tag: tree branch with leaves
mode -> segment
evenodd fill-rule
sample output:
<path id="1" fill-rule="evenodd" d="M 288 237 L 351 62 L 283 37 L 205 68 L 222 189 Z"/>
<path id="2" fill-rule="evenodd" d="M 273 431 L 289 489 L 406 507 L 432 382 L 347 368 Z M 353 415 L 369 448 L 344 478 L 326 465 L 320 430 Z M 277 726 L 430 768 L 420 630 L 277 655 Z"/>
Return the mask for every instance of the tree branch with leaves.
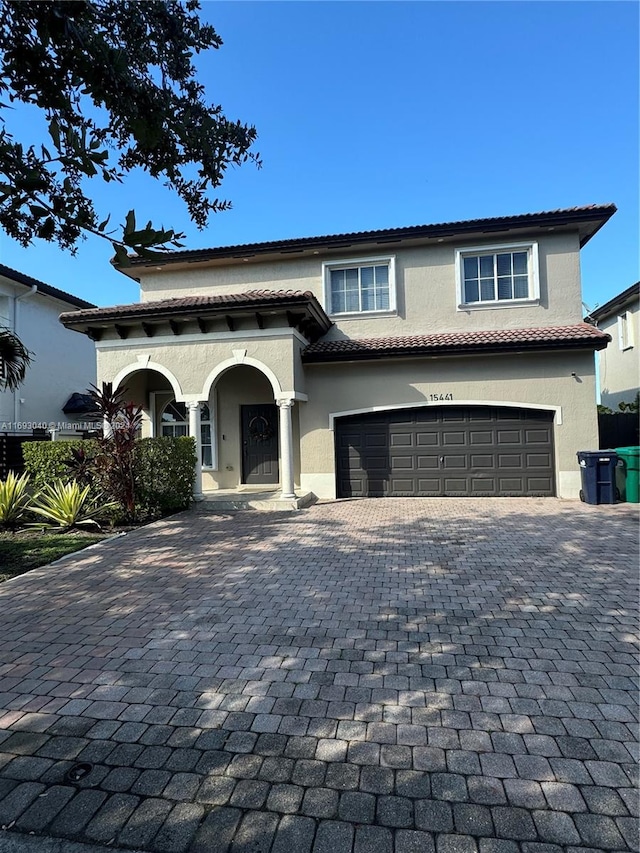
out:
<path id="1" fill-rule="evenodd" d="M 25 247 L 39 238 L 75 252 L 80 240 L 89 233 L 110 240 L 118 263 L 125 264 L 130 253 L 152 259 L 179 245 L 182 235 L 149 223 L 140 229 L 131 210 L 119 235 L 109 228 L 110 216 L 98 212 L 86 186 L 89 179 L 122 182 L 131 171 L 141 169 L 176 193 L 186 205 L 191 220 L 202 229 L 212 213 L 228 209 L 231 202 L 215 196 L 228 167 L 250 162 L 261 166 L 260 155 L 251 150 L 257 135 L 254 127 L 226 118 L 220 105 L 207 104 L 203 86 L 197 81 L 193 55 L 220 48 L 222 41 L 212 26 L 199 22 L 197 0 L 133 2 L 129 0 L 30 0 L 0 0 L 0 227 Z M 9 126 L 11 107 L 19 103 L 37 108 L 47 121 L 47 138 L 40 143 L 26 144 L 16 138 Z"/>
<path id="2" fill-rule="evenodd" d="M 0 327 L 0 390 L 7 390 L 12 391 L 17 389 L 25 378 L 26 371 L 32 360 L 32 354 L 17 337 L 8 329 Z"/>

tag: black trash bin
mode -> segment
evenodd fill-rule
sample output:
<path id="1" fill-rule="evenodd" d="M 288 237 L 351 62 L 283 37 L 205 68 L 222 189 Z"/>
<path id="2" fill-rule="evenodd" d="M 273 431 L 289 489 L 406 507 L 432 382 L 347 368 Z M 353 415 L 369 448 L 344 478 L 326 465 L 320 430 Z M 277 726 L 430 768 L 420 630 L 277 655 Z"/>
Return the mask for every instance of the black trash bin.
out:
<path id="1" fill-rule="evenodd" d="M 581 473 L 581 479 L 582 487 L 580 491 L 580 500 L 589 504 L 614 504 L 616 500 L 616 484 L 615 473 L 617 462 L 617 455 L 615 451 L 601 450 L 597 451 L 579 451 L 577 455 Z"/>

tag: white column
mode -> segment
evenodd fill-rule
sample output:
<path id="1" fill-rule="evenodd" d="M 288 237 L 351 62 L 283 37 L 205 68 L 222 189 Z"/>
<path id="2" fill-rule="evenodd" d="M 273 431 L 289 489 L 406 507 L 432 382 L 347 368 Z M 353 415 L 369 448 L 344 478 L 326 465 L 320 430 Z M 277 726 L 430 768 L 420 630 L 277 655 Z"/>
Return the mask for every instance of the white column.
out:
<path id="1" fill-rule="evenodd" d="M 281 473 L 281 496 L 282 500 L 295 498 L 294 483 L 293 448 L 292 411 L 294 400 L 290 399 L 276 400 L 279 410 Z"/>
<path id="2" fill-rule="evenodd" d="M 199 501 L 203 500 L 202 483 L 202 471 L 201 430 L 200 401 L 191 401 L 186 403 L 189 413 L 189 435 L 195 439 L 196 451 L 196 459 L 193 492 L 193 497 L 195 501 Z"/>

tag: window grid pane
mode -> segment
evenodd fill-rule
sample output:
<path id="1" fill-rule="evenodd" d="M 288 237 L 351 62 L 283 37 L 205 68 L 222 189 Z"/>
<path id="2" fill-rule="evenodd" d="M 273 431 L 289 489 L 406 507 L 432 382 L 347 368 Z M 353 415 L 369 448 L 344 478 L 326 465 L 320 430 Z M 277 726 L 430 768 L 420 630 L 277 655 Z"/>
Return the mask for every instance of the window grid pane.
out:
<path id="1" fill-rule="evenodd" d="M 489 279 L 480 279 L 480 295 L 481 301 L 493 301 L 495 297 L 494 279 L 493 278 Z"/>
<path id="2" fill-rule="evenodd" d="M 479 301 L 479 286 L 478 279 L 470 279 L 465 282 L 465 302 L 470 303 Z"/>

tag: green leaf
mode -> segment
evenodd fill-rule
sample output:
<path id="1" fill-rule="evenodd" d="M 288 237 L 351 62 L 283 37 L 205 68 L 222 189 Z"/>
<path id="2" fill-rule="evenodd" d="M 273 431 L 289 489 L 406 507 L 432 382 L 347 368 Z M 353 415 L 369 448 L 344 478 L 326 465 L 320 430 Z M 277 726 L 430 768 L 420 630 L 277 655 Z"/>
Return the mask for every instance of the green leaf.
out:
<path id="1" fill-rule="evenodd" d="M 53 119 L 49 124 L 48 129 L 49 134 L 57 150 L 60 151 L 61 136 L 60 133 L 60 127 L 57 120 Z"/>
<path id="2" fill-rule="evenodd" d="M 130 266 L 130 261 L 128 253 L 125 247 L 121 245 L 116 243 L 112 243 L 114 249 L 115 255 L 114 261 L 116 265 L 123 266 Z"/>
<path id="3" fill-rule="evenodd" d="M 127 213 L 124 231 L 125 234 L 128 235 L 135 231 L 135 210 L 131 210 Z"/>

